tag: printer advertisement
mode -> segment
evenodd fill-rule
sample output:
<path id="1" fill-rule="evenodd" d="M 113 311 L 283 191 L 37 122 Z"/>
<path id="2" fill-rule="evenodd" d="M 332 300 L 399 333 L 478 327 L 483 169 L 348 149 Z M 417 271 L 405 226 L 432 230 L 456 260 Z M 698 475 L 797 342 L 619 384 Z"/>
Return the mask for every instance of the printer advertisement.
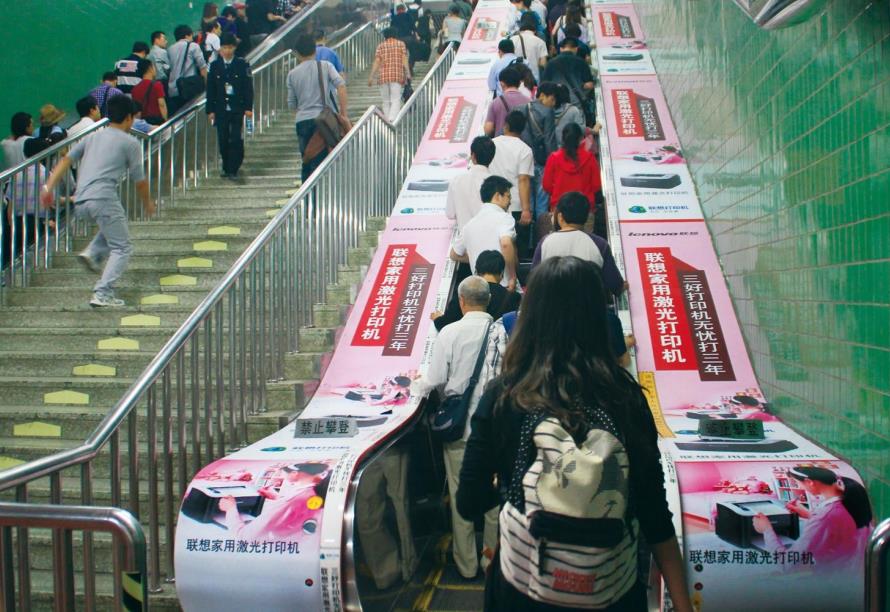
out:
<path id="1" fill-rule="evenodd" d="M 446 209 L 448 188 L 451 180 L 467 171 L 466 167 L 443 166 L 424 164 L 416 164 L 409 171 L 398 200 L 399 206 L 394 210 L 394 215 L 443 215 Z"/>
<path id="2" fill-rule="evenodd" d="M 640 155 L 651 159 L 661 155 L 661 160 L 649 159 L 653 161 L 677 162 L 674 158 L 665 158 L 659 151 L 667 146 L 679 151 L 679 141 L 669 114 L 668 109 L 656 76 L 622 77 L 605 75 L 602 75 L 603 95 L 606 107 L 610 150 L 614 160 L 624 159 L 628 156 Z"/>
<path id="3" fill-rule="evenodd" d="M 864 575 L 864 552 L 873 523 L 869 500 L 858 474 L 849 466 L 835 459 L 806 461 L 713 463 L 676 463 L 684 522 L 684 546 L 691 591 L 699 610 L 727 612 L 756 610 L 829 610 L 837 612 L 862 610 Z M 742 580 L 750 588 L 740 588 Z"/>
<path id="4" fill-rule="evenodd" d="M 481 132 L 486 106 L 491 96 L 484 79 L 477 80 L 446 81 L 433 112 L 426 132 L 419 146 L 414 159 L 414 164 L 421 162 L 442 167 L 465 167 L 469 158 L 469 149 L 472 139 Z"/>
<path id="5" fill-rule="evenodd" d="M 601 75 L 653 75 L 655 71 L 636 12 L 631 5 L 620 7 L 591 7 L 591 14 L 599 66 Z"/>

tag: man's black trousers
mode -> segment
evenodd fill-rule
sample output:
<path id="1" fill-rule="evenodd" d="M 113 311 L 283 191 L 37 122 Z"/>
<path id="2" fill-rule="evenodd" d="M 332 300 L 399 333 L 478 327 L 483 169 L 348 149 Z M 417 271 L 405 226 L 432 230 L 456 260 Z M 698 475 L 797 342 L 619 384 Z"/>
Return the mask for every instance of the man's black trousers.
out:
<path id="1" fill-rule="evenodd" d="M 219 151 L 222 158 L 223 173 L 236 175 L 243 161 L 244 155 L 244 143 L 242 135 L 243 113 L 226 112 L 215 115 L 215 122 L 217 130 Z"/>

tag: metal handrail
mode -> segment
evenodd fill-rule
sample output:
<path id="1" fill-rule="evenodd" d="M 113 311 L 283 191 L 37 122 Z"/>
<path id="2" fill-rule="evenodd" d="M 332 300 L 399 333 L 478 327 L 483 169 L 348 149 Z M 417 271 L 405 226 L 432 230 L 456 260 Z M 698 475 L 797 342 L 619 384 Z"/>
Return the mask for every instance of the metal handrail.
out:
<path id="1" fill-rule="evenodd" d="M 127 574 L 126 581 L 121 577 L 130 597 L 138 599 L 143 611 L 148 611 L 147 590 L 146 540 L 141 524 L 132 514 L 122 509 L 109 507 L 64 506 L 44 504 L 28 504 L 0 503 L 0 559 L 2 563 L 0 574 L 0 591 L 4 610 L 16 610 L 16 603 L 13 559 L 13 527 L 18 528 L 20 539 L 25 528 L 47 528 L 53 530 L 54 548 L 53 560 L 54 602 L 56 610 L 75 610 L 75 599 L 72 531 L 81 530 L 88 534 L 95 532 L 111 533 L 122 546 L 124 552 L 120 559 L 121 570 Z M 84 594 L 84 607 L 87 611 L 96 609 L 95 591 L 87 587 Z M 84 572 L 94 572 L 94 567 L 84 564 Z M 28 603 L 23 602 L 22 609 L 29 609 Z"/>
<path id="2" fill-rule="evenodd" d="M 890 569 L 890 561 L 888 557 L 890 541 L 890 519 L 886 519 L 875 528 L 870 538 L 866 558 L 865 587 L 865 612 L 886 612 L 888 607 L 887 586 L 888 569 Z"/>
<path id="3" fill-rule="evenodd" d="M 283 379 L 284 355 L 299 349 L 299 329 L 313 322 L 313 305 L 325 301 L 325 294 L 370 217 L 386 217 L 399 192 L 454 58 L 451 48 L 436 61 L 393 124 L 386 121 L 378 108 L 370 106 L 351 130 L 245 250 L 222 279 L 197 306 L 83 444 L 0 472 L 0 491 L 15 489 L 16 501 L 26 508 L 31 482 L 48 476 L 54 484 L 53 503 L 62 503 L 61 474 L 66 470 L 80 470 L 81 504 L 92 505 L 94 472 L 107 468 L 113 506 L 127 506 L 139 518 L 141 479 L 148 479 L 149 579 L 149 592 L 161 590 L 161 546 L 165 546 L 167 580 L 173 579 L 174 504 L 184 493 L 193 471 L 247 442 L 247 414 L 257 414 L 267 409 L 267 381 Z M 19 559 L 27 558 L 27 533 L 19 536 Z M 110 464 L 94 461 L 105 448 L 110 449 Z M 148 418 L 148 427 L 140 428 L 138 418 Z M 129 455 L 125 471 L 123 452 Z M 162 528 L 167 542 L 161 545 Z"/>

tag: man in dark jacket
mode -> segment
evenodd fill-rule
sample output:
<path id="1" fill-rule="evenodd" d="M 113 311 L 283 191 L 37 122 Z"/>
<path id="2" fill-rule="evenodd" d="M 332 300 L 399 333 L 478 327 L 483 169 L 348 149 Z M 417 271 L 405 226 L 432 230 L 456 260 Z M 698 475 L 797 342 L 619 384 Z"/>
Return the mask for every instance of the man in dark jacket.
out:
<path id="1" fill-rule="evenodd" d="M 235 57 L 237 38 L 229 32 L 221 37 L 219 56 L 211 65 L 207 83 L 206 108 L 210 121 L 217 127 L 219 149 L 223 163 L 222 177 L 236 180 L 244 155 L 244 145 L 242 135 L 242 127 L 244 116 L 252 120 L 253 92 L 252 76 L 250 66 L 243 58 Z"/>

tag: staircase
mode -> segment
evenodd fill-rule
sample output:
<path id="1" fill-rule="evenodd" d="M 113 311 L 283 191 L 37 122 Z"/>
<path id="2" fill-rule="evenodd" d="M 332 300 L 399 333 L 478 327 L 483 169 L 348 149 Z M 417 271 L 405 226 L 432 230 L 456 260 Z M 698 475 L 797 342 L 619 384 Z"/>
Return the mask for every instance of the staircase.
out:
<path id="1" fill-rule="evenodd" d="M 300 163 L 291 113 L 284 114 L 267 131 L 247 142 L 241 184 L 214 177 L 201 182 L 200 187 L 176 198 L 176 206 L 163 209 L 155 221 L 129 223 L 135 250 L 127 271 L 118 285 L 118 294 L 127 304 L 123 309 L 93 309 L 87 304 L 97 275 L 85 269 L 74 255 L 85 247 L 89 238 L 76 238 L 71 253 L 55 254 L 50 269 L 32 274 L 29 287 L 8 290 L 6 303 L 0 307 L 0 470 L 81 444 L 131 385 L 151 359 L 299 185 Z M 373 218 L 338 275 L 338 283 L 327 288 L 327 303 L 314 306 L 314 326 L 300 329 L 300 353 L 287 355 L 284 381 L 268 382 L 264 412 L 248 416 L 248 442 L 276 431 L 303 408 L 313 393 L 333 347 L 336 330 L 342 324 L 386 220 Z M 30 556 L 33 610 L 53 608 L 52 543 L 49 531 L 30 530 Z M 94 535 L 94 566 L 97 570 L 97 609 L 113 609 L 111 539 Z M 370 104 L 380 104 L 377 88 L 367 86 L 367 71 L 347 76 L 351 115 L 356 121 Z M 62 477 L 61 502 L 76 504 L 81 502 L 81 478 L 76 468 Z M 151 594 L 152 610 L 179 610 L 173 586 L 165 583 L 161 593 Z M 146 469 L 145 435 L 152 426 L 160 430 L 160 422 L 149 423 L 144 408 L 135 421 L 143 451 L 139 455 L 140 474 Z M 59 502 L 53 499 L 48 478 L 28 485 L 29 502 Z M 92 489 L 94 505 L 115 505 L 107 478 Z M 74 534 L 74 565 L 80 571 L 83 565 L 82 537 Z M 138 511 L 144 517 L 149 513 L 146 482 L 141 482 Z M 433 61 L 415 66 L 415 82 L 419 83 Z M 125 467 L 127 427 L 120 430 Z M 14 500 L 13 490 L 0 493 L 1 500 Z M 110 462 L 99 461 L 97 471 L 109 468 Z M 189 462 L 196 469 L 207 460 Z M 75 587 L 80 594 L 83 587 L 79 577 Z M 159 539 L 166 541 L 164 524 Z"/>

